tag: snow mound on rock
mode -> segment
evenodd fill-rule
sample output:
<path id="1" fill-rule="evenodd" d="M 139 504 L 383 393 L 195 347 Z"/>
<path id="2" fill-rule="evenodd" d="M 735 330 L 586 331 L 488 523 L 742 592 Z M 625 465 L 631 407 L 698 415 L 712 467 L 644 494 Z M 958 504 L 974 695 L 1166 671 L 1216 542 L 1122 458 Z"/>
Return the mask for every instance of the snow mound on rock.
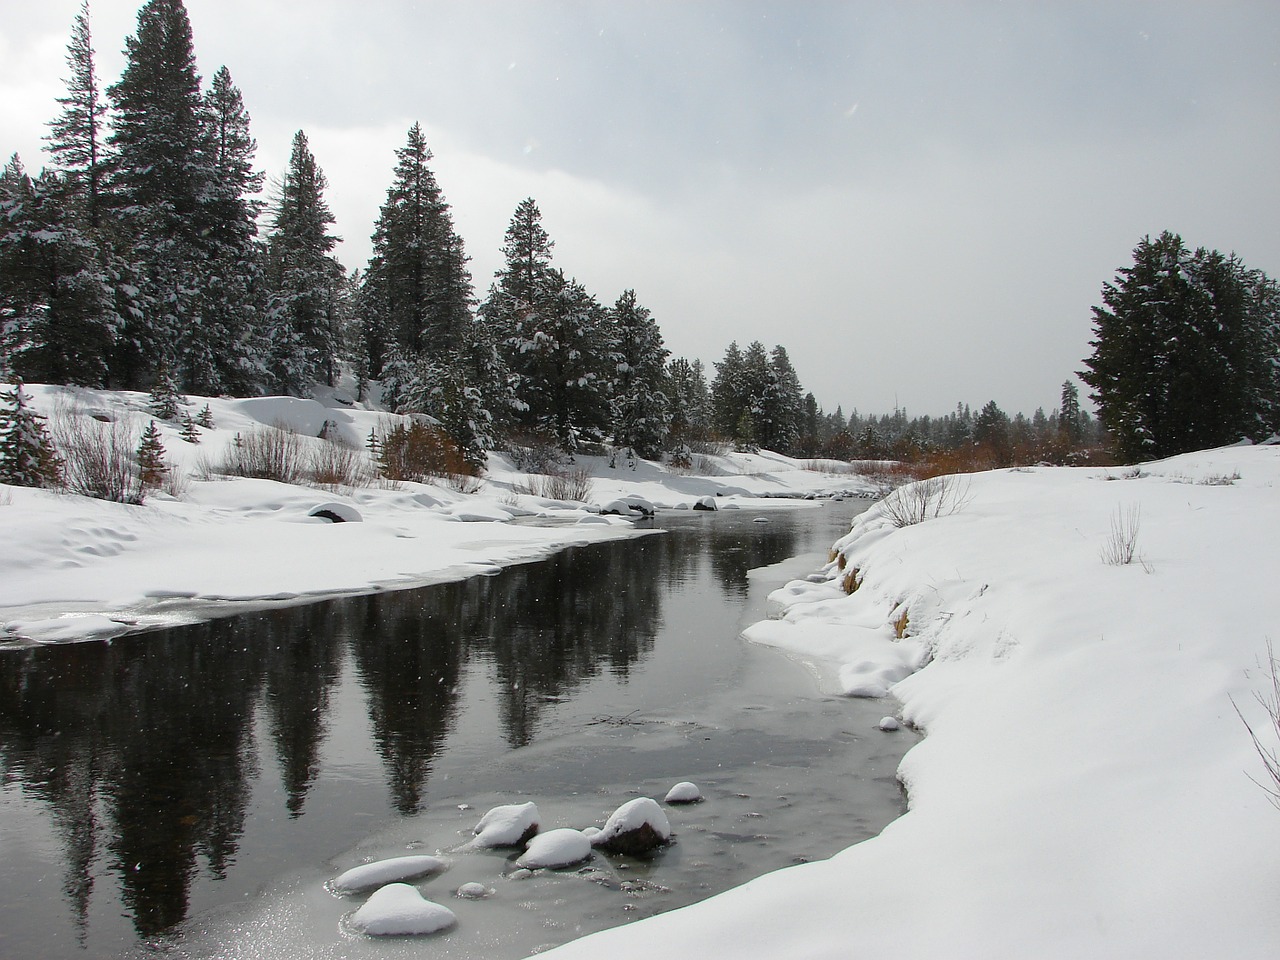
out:
<path id="1" fill-rule="evenodd" d="M 445 862 L 437 857 L 423 855 L 392 858 L 365 864 L 349 869 L 330 882 L 330 889 L 339 894 L 348 894 L 398 881 L 407 880 L 444 870 Z"/>
<path id="2" fill-rule="evenodd" d="M 667 816 L 658 803 L 650 797 L 640 797 L 623 804 L 610 816 L 601 832 L 591 838 L 591 845 L 616 852 L 635 854 L 645 852 L 668 842 L 671 837 L 671 829 Z"/>
<path id="3" fill-rule="evenodd" d="M 562 828 L 539 834 L 530 841 L 526 850 L 516 861 L 518 866 L 529 869 L 566 867 L 580 863 L 592 856 L 592 843 L 581 831 L 567 828 Z"/>
<path id="4" fill-rule="evenodd" d="M 697 785 L 687 780 L 674 785 L 665 796 L 664 801 L 669 804 L 684 804 L 693 803 L 703 800 L 703 795 Z"/>
<path id="5" fill-rule="evenodd" d="M 529 802 L 521 804 L 500 805 L 489 810 L 481 819 L 473 830 L 475 837 L 469 844 L 474 847 L 497 847 L 520 846 L 537 833 L 540 825 L 540 816 L 536 803 Z"/>
<path id="6" fill-rule="evenodd" d="M 392 883 L 377 890 L 351 917 L 350 926 L 368 935 L 386 936 L 425 935 L 446 929 L 456 924 L 456 915 L 448 908 L 424 898 L 416 888 L 404 883 Z"/>

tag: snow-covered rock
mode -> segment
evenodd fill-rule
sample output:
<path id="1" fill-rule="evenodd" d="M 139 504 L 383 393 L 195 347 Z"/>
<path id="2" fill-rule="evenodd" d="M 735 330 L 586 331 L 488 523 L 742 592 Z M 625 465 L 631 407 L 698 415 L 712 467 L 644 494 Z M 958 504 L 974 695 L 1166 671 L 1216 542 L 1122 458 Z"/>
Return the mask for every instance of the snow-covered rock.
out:
<path id="1" fill-rule="evenodd" d="M 484 885 L 478 882 L 468 882 L 459 886 L 455 892 L 456 896 L 461 899 L 473 900 L 486 899 L 494 895 L 495 890 Z"/>
<path id="2" fill-rule="evenodd" d="M 347 870 L 331 881 L 329 886 L 335 893 L 348 894 L 398 881 L 408 880 L 444 870 L 446 863 L 436 856 L 416 855 L 392 858 L 365 864 Z"/>
<path id="3" fill-rule="evenodd" d="M 520 866 L 528 869 L 565 867 L 578 864 L 590 858 L 592 854 L 592 843 L 581 831 L 567 828 L 561 828 L 538 834 L 530 840 L 527 849 L 515 862 Z"/>
<path id="4" fill-rule="evenodd" d="M 702 793 L 695 783 L 683 781 L 676 784 L 669 790 L 664 799 L 667 804 L 684 804 L 695 803 L 704 799 Z"/>
<path id="5" fill-rule="evenodd" d="M 592 845 L 611 852 L 633 855 L 643 855 L 669 842 L 671 838 L 671 829 L 667 816 L 658 803 L 650 797 L 640 797 L 623 804 L 610 816 L 601 832 L 590 839 Z"/>
<path id="6" fill-rule="evenodd" d="M 476 847 L 510 847 L 521 846 L 538 833 L 540 825 L 540 814 L 534 801 L 521 804 L 500 805 L 489 810 L 476 825 L 473 831 L 475 836 L 470 845 Z"/>
<path id="7" fill-rule="evenodd" d="M 336 501 L 329 501 L 318 505 L 309 510 L 308 516 L 328 520 L 332 522 L 363 522 L 363 515 L 352 505 Z"/>
<path id="8" fill-rule="evenodd" d="M 901 723 L 896 717 L 890 716 L 885 716 L 878 722 L 877 727 L 879 730 L 887 732 L 896 731 L 901 728 Z"/>
<path id="9" fill-rule="evenodd" d="M 703 496 L 696 500 L 691 508 L 696 511 L 709 511 L 713 512 L 718 509 L 716 499 L 712 496 Z"/>
<path id="10" fill-rule="evenodd" d="M 447 907 L 425 899 L 415 887 L 404 883 L 392 883 L 377 890 L 350 918 L 350 924 L 354 929 L 370 935 L 385 936 L 425 935 L 449 928 L 456 923 L 456 915 Z"/>

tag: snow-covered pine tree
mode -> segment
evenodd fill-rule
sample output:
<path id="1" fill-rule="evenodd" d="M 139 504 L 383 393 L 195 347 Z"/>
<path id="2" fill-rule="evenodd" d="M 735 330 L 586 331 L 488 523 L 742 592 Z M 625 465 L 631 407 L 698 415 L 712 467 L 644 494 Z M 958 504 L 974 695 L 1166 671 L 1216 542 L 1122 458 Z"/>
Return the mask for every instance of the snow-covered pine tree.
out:
<path id="1" fill-rule="evenodd" d="M 182 337 L 183 380 L 192 392 L 247 394 L 265 382 L 266 372 L 262 358 L 268 349 L 261 325 L 262 305 L 259 301 L 262 267 L 256 223 L 263 204 L 256 196 L 261 191 L 263 176 L 252 168 L 257 145 L 250 131 L 250 120 L 240 92 L 225 65 L 216 72 L 202 103 L 203 137 L 201 155 L 208 174 L 209 187 L 201 199 L 201 217 L 206 223 L 207 260 L 194 320 Z"/>
<path id="2" fill-rule="evenodd" d="M 142 434 L 136 456 L 139 473 L 139 481 L 143 490 L 152 489 L 161 486 L 168 470 L 165 460 L 166 453 L 161 435 L 155 420 L 151 420 L 148 427 Z"/>
<path id="3" fill-rule="evenodd" d="M 22 381 L 17 381 L 7 390 L 0 390 L 0 436 L 0 483 L 29 487 L 54 487 L 60 483 L 60 465 L 44 424 L 44 418 L 30 409 L 30 396 L 24 392 Z"/>
<path id="4" fill-rule="evenodd" d="M 307 384 L 322 379 L 331 385 L 336 381 L 338 296 L 345 274 L 340 264 L 329 254 L 339 239 L 327 231 L 334 220 L 323 194 L 328 184 L 311 151 L 304 132 L 299 130 L 293 140 L 289 167 L 273 205 L 271 233 L 267 248 L 268 326 L 271 350 L 269 375 L 273 388 L 283 393 L 297 393 Z"/>
<path id="5" fill-rule="evenodd" d="M 113 109 L 109 143 L 113 150 L 111 187 L 122 234 L 131 238 L 139 288 L 138 313 L 126 316 L 116 347 L 113 379 L 126 387 L 144 386 L 162 362 L 174 369 L 180 359 L 180 340 L 197 318 L 193 318 L 209 252 L 203 202 L 212 188 L 204 154 L 203 106 L 189 20 L 182 0 L 149 0 L 138 12 L 136 35 L 126 39 L 126 65 L 119 81 L 107 90 Z"/>
<path id="6" fill-rule="evenodd" d="M 619 297 L 610 314 L 615 349 L 614 376 L 611 388 L 614 444 L 650 460 L 659 457 L 670 429 L 671 417 L 666 361 L 669 354 L 663 343 L 661 332 L 648 309 L 639 304 L 634 290 L 627 290 Z"/>
<path id="7" fill-rule="evenodd" d="M 204 407 L 198 413 L 194 421 L 197 426 L 207 429 L 215 429 L 215 422 L 209 406 L 207 402 Z"/>
<path id="8" fill-rule="evenodd" d="M 178 391 L 174 379 L 167 366 L 162 366 L 157 372 L 154 384 L 149 397 L 148 406 L 153 416 L 162 420 L 176 422 L 183 414 L 183 409 L 186 405 L 186 400 Z"/>
<path id="9" fill-rule="evenodd" d="M 776 344 L 769 356 L 769 376 L 763 398 L 764 419 L 768 424 L 767 438 L 761 430 L 761 443 L 768 448 L 787 455 L 795 455 L 798 451 L 804 416 L 804 400 L 803 389 L 785 348 Z"/>
<path id="10" fill-rule="evenodd" d="M 1093 307 L 1095 339 L 1081 379 L 1093 389 L 1092 396 L 1121 458 L 1129 461 L 1156 458 L 1237 441 L 1243 437 L 1261 439 L 1280 427 L 1280 405 L 1276 401 L 1280 354 L 1272 334 L 1280 317 L 1275 287 L 1264 275 L 1246 268 L 1235 258 L 1201 248 L 1190 254 L 1179 236 L 1166 231 L 1155 240 L 1145 236 L 1134 250 L 1133 265 L 1119 269 L 1114 282 L 1103 285 L 1103 306 Z"/>
<path id="11" fill-rule="evenodd" d="M 28 177 L 15 155 L 0 173 L 0 369 L 7 367 L 24 380 L 104 387 L 108 376 L 108 360 L 118 319 L 111 296 L 111 286 L 96 243 L 70 212 L 77 204 L 75 180 L 48 170 L 34 180 Z"/>
<path id="12" fill-rule="evenodd" d="M 712 427 L 719 436 L 728 440 L 734 439 L 744 411 L 749 406 L 750 392 L 746 377 L 743 354 L 737 342 L 733 340 L 728 347 L 722 360 L 715 363 L 716 375 L 711 384 Z"/>
<path id="13" fill-rule="evenodd" d="M 427 163 L 432 157 L 419 124 L 415 123 L 408 133 L 406 145 L 396 151 L 397 165 L 372 237 L 373 255 L 364 279 L 366 290 L 365 302 L 384 327 L 378 338 L 383 342 L 394 338 L 409 355 L 441 359 L 455 348 L 470 319 L 473 294 L 461 239 L 456 235 L 447 203 Z"/>
<path id="14" fill-rule="evenodd" d="M 194 445 L 200 443 L 200 433 L 196 423 L 189 415 L 184 415 L 182 419 L 180 434 L 181 439 Z"/>
<path id="15" fill-rule="evenodd" d="M 74 20 L 66 58 L 70 74 L 66 81 L 66 95 L 57 99 L 63 111 L 49 123 L 50 131 L 46 138 L 49 152 L 56 166 L 74 176 L 82 187 L 84 219 L 91 231 L 97 231 L 101 225 L 105 185 L 105 156 L 102 119 L 107 109 L 98 84 L 90 26 L 88 0 L 83 0 L 81 8 Z"/>

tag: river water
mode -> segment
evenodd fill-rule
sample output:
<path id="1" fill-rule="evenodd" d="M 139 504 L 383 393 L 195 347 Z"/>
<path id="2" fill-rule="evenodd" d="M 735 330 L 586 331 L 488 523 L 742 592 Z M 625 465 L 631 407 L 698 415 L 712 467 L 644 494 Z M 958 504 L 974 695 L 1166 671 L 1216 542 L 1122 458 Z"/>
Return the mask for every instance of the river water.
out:
<path id="1" fill-rule="evenodd" d="M 739 639 L 742 627 L 763 617 L 768 590 L 817 568 L 860 504 L 851 501 L 753 513 L 663 513 L 655 523 L 667 532 L 574 549 L 488 578 L 267 611 L 115 640 L 0 652 L 0 956 L 57 958 L 152 956 L 217 958 L 372 957 L 421 955 L 421 940 L 372 940 L 349 932 L 344 920 L 361 901 L 329 894 L 323 882 L 365 859 L 439 852 L 451 867 L 418 886 L 459 914 L 458 927 L 429 941 L 431 956 L 516 958 L 598 929 L 693 902 L 770 870 L 827 855 L 875 833 L 904 810 L 894 771 L 912 737 L 874 729 L 889 705 L 822 694 L 811 666 Z M 642 794 L 659 799 L 681 779 L 697 782 L 707 800 L 668 810 L 677 841 L 650 861 L 600 855 L 575 870 L 516 874 L 507 852 L 457 852 L 484 810 L 499 803 L 536 801 L 545 828 L 599 825 L 617 805 Z M 486 900 L 460 900 L 454 890 L 477 881 L 493 892 Z"/>

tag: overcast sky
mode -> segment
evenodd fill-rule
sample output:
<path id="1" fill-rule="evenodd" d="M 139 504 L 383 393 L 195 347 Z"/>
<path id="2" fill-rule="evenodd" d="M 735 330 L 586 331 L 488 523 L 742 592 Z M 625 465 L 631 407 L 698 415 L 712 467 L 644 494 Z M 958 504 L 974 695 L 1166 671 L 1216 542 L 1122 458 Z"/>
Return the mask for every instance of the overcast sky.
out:
<path id="1" fill-rule="evenodd" d="M 202 77 L 226 64 L 252 115 L 260 168 L 282 174 L 293 132 L 304 128 L 327 181 L 344 263 L 364 267 L 372 227 L 409 125 L 421 122 L 435 156 L 432 165 L 470 255 L 478 296 L 489 288 L 510 214 L 524 196 L 537 199 L 560 266 L 608 305 L 628 287 L 651 309 L 673 354 L 718 361 L 730 340 L 785 345 L 804 384 L 827 410 L 936 414 L 993 400 L 1009 413 L 1056 407 L 1061 384 L 1089 352 L 1091 305 L 1142 236 L 1173 229 L 1189 244 L 1236 252 L 1248 265 L 1280 277 L 1280 4 L 1273 2 L 864 3 L 860 2 L 571 2 L 455 0 L 186 0 Z M 66 43 L 81 0 L 0 0 L 0 152 L 18 152 L 33 172 L 45 162 L 40 139 L 64 88 Z M 91 0 L 91 27 L 103 86 L 119 78 L 125 36 L 134 34 L 139 0 Z"/>

